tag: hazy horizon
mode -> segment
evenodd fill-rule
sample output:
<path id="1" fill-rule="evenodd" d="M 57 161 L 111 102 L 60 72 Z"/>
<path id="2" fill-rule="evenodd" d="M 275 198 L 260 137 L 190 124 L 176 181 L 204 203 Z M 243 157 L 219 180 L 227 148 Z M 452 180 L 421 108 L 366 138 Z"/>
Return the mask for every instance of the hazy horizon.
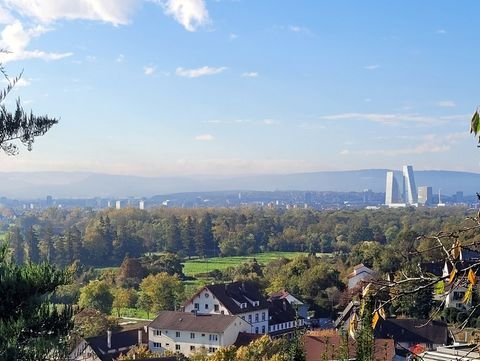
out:
<path id="1" fill-rule="evenodd" d="M 360 2 L 352 0 L 341 2 L 302 0 L 292 2 L 236 0 L 0 0 L 0 48 L 11 51 L 0 55 L 0 60 L 12 77 L 24 69 L 24 76 L 5 103 L 10 110 L 17 96 L 22 98 L 25 109 L 62 119 L 44 136 L 36 139 L 32 153 L 22 149 L 20 155 L 11 158 L 1 153 L 2 171 L 55 171 L 90 172 L 153 177 L 223 177 L 371 169 L 400 169 L 403 164 L 412 164 L 416 170 L 429 169 L 480 172 L 476 140 L 468 132 L 470 116 L 479 103 L 477 91 L 478 76 L 477 15 L 480 3 L 470 0 L 459 4 L 448 0 L 406 1 L 396 3 L 377 1 Z"/>

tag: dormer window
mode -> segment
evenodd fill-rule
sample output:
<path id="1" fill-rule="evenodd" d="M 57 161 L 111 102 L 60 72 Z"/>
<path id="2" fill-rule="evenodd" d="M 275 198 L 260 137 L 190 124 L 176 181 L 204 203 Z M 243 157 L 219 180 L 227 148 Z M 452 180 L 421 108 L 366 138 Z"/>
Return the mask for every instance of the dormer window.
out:
<path id="1" fill-rule="evenodd" d="M 243 309 L 247 308 L 247 303 L 241 303 L 240 306 L 241 309 Z"/>
<path id="2" fill-rule="evenodd" d="M 259 301 L 253 301 L 253 305 L 254 307 L 258 307 L 259 305 Z"/>

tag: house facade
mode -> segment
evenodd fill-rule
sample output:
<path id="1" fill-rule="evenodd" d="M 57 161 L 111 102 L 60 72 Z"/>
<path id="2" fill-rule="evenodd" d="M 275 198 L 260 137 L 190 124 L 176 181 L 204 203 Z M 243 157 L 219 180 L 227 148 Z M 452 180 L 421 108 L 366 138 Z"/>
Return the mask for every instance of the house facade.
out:
<path id="1" fill-rule="evenodd" d="M 184 305 L 184 311 L 192 313 L 203 314 L 232 315 L 239 317 L 250 325 L 250 329 L 246 332 L 258 334 L 265 334 L 269 332 L 269 304 L 265 297 L 261 294 L 256 286 L 248 282 L 234 282 L 227 284 L 221 284 L 207 285 L 199 291 L 189 300 Z"/>
<path id="2" fill-rule="evenodd" d="M 204 348 L 209 353 L 213 353 L 222 347 L 226 347 L 235 343 L 241 333 L 250 333 L 251 325 L 240 317 L 231 315 L 213 314 L 202 314 L 194 312 L 186 312 L 162 311 L 148 327 L 148 346 L 151 351 L 157 353 L 162 354 L 167 350 L 173 352 L 178 352 L 188 356 Z"/>

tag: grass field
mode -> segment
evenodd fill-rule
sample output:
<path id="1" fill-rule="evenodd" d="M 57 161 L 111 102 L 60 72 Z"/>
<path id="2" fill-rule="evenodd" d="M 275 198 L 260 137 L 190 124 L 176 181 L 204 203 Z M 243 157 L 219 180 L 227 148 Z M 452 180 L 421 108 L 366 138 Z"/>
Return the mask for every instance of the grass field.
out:
<path id="1" fill-rule="evenodd" d="M 299 255 L 306 254 L 301 252 L 269 252 L 265 253 L 261 253 L 248 256 L 220 257 L 187 260 L 184 264 L 183 273 L 188 276 L 195 276 L 196 274 L 208 272 L 216 269 L 221 270 L 247 262 L 255 258 L 260 264 L 265 264 L 269 262 L 282 257 L 287 258 L 293 258 Z"/>

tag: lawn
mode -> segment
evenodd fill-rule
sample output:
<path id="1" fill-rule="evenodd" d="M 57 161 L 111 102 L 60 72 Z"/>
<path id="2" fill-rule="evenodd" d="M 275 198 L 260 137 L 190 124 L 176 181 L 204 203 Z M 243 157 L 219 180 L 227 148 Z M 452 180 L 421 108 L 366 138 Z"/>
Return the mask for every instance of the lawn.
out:
<path id="1" fill-rule="evenodd" d="M 209 272 L 215 269 L 222 270 L 255 259 L 261 264 L 265 264 L 276 259 L 283 258 L 293 258 L 299 255 L 306 255 L 306 253 L 298 252 L 268 252 L 264 253 L 261 253 L 248 256 L 216 257 L 203 259 L 196 259 L 188 260 L 183 264 L 184 266 L 183 271 L 186 276 L 195 276 L 196 274 Z"/>

